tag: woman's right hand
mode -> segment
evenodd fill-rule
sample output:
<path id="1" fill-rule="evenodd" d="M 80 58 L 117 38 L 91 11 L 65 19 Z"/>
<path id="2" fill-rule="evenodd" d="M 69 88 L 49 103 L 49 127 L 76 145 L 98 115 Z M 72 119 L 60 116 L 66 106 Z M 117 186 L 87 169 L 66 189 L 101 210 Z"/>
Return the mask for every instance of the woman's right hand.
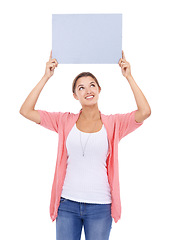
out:
<path id="1" fill-rule="evenodd" d="M 46 64 L 46 67 L 44 76 L 47 76 L 45 77 L 50 78 L 52 75 L 53 77 L 55 67 L 59 66 L 58 65 L 58 63 L 56 59 L 54 59 L 56 58 L 52 59 L 52 49 L 50 55 L 49 60 Z"/>

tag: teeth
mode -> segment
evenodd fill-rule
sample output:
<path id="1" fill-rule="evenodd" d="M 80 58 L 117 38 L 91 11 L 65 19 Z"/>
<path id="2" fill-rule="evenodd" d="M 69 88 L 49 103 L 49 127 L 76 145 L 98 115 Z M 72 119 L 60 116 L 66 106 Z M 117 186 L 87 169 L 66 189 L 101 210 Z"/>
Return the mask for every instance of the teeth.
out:
<path id="1" fill-rule="evenodd" d="M 90 97 L 85 97 L 88 98 L 93 98 L 93 96 L 88 96 Z"/>

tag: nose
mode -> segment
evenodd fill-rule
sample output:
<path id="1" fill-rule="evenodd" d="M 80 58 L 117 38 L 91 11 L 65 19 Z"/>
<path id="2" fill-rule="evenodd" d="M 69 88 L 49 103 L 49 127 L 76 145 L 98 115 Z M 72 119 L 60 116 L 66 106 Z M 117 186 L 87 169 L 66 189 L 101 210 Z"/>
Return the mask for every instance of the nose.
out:
<path id="1" fill-rule="evenodd" d="M 90 88 L 87 88 L 86 92 L 88 93 L 86 94 L 90 94 L 92 92 Z"/>

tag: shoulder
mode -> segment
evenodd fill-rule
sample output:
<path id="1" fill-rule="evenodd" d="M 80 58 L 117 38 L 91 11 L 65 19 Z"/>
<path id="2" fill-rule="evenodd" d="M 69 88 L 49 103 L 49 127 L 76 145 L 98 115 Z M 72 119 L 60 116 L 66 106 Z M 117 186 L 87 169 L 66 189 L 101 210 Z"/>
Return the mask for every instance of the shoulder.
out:
<path id="1" fill-rule="evenodd" d="M 74 118 L 78 116 L 78 113 L 66 112 L 60 112 L 61 116 L 61 119 L 64 120 L 69 120 Z"/>
<path id="2" fill-rule="evenodd" d="M 101 113 L 101 117 L 106 120 L 110 121 L 114 121 L 118 118 L 118 114 L 105 114 Z"/>

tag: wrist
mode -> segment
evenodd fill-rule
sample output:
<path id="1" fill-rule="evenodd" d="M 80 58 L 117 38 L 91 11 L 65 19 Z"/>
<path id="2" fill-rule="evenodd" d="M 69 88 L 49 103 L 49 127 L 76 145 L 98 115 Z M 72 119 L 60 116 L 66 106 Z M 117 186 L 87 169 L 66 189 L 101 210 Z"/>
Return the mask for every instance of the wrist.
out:
<path id="1" fill-rule="evenodd" d="M 42 78 L 46 83 L 48 81 L 50 77 L 48 77 L 48 76 L 44 74 Z"/>
<path id="2" fill-rule="evenodd" d="M 125 78 L 129 81 L 134 80 L 133 76 L 131 75 L 130 75 Z"/>

